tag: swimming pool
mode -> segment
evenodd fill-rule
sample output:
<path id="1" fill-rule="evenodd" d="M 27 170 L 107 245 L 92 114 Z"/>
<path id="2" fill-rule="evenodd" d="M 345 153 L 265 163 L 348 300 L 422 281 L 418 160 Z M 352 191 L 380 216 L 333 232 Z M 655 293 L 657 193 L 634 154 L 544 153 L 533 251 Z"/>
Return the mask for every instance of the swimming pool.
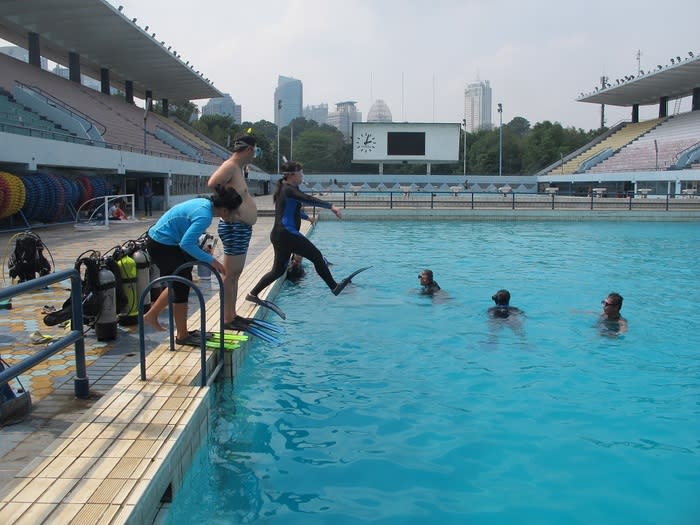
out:
<path id="1" fill-rule="evenodd" d="M 338 298 L 331 295 L 307 262 L 307 276 L 297 285 L 287 285 L 276 301 L 289 314 L 284 347 L 255 344 L 234 385 L 218 385 L 207 447 L 200 448 L 167 517 L 167 523 L 282 523 L 287 524 L 532 523 L 613 524 L 696 523 L 700 512 L 699 404 L 700 384 L 700 323 L 695 292 L 700 231 L 695 223 L 479 222 L 325 222 L 321 223 L 312 237 L 330 261 L 336 279 L 365 264 L 374 265 Z M 595 326 L 601 300 L 612 290 L 622 293 L 630 331 L 619 337 L 602 337 Z M 485 312 L 498 288 L 509 288 L 513 303 L 527 312 L 521 330 L 489 322 Z M 428 266 L 449 297 L 438 301 L 416 294 L 418 272 Z"/>

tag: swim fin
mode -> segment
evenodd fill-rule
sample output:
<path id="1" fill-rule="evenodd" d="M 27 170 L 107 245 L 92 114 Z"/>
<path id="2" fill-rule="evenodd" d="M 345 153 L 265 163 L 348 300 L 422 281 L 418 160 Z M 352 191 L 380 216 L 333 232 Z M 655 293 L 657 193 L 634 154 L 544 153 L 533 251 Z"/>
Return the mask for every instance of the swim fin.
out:
<path id="1" fill-rule="evenodd" d="M 372 267 L 373 266 L 368 266 L 359 269 L 349 275 L 340 282 L 336 286 L 333 290 L 333 294 L 337 296 L 341 293 L 348 284 L 352 282 L 352 278 L 358 274 Z"/>
<path id="2" fill-rule="evenodd" d="M 246 322 L 241 317 L 237 317 L 234 321 L 225 324 L 225 329 L 230 330 L 234 330 L 247 333 L 257 337 L 267 342 L 274 344 L 281 344 L 280 340 L 274 336 L 266 332 L 261 328 Z"/>
<path id="3" fill-rule="evenodd" d="M 250 293 L 248 293 L 245 299 L 256 304 L 263 307 L 267 308 L 271 310 L 283 319 L 286 319 L 286 315 L 277 305 L 270 301 L 264 300 Z"/>
<path id="4" fill-rule="evenodd" d="M 244 334 L 232 334 L 224 332 L 224 341 L 229 342 L 246 341 L 248 340 L 248 336 Z M 220 332 L 207 332 L 206 336 L 208 340 L 218 341 L 221 336 Z"/>
<path id="5" fill-rule="evenodd" d="M 231 341 L 224 339 L 224 349 L 232 351 L 233 350 L 240 348 L 240 343 L 238 342 Z M 205 342 L 206 347 L 216 349 L 220 349 L 220 341 L 218 340 L 207 339 Z"/>
<path id="6" fill-rule="evenodd" d="M 278 334 L 285 334 L 286 330 L 281 326 L 275 324 L 261 319 L 253 318 L 249 318 L 238 316 L 236 318 L 237 321 L 262 328 Z"/>

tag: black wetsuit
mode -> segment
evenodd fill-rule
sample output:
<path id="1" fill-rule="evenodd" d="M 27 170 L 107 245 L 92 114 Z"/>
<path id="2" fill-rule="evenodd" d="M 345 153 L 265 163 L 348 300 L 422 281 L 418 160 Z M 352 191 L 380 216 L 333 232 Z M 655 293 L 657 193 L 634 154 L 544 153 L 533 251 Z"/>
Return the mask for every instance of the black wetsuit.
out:
<path id="1" fill-rule="evenodd" d="M 285 273 L 291 253 L 298 254 L 312 262 L 317 272 L 332 291 L 337 285 L 319 249 L 299 231 L 299 227 L 302 215 L 301 208 L 305 204 L 322 208 L 330 209 L 332 204 L 303 193 L 297 186 L 284 183 L 275 203 L 275 222 L 269 238 L 274 246 L 274 261 L 272 269 L 259 280 L 250 293 L 255 296 Z"/>
<path id="2" fill-rule="evenodd" d="M 430 295 L 432 295 L 441 289 L 437 282 L 433 281 L 428 284 L 422 286 L 421 294 Z"/>

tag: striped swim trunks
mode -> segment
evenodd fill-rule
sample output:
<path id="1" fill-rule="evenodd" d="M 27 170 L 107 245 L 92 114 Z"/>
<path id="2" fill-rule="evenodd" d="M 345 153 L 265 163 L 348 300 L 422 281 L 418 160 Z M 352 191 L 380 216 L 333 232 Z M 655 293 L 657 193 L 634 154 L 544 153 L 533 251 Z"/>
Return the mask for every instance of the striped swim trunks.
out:
<path id="1" fill-rule="evenodd" d="M 222 242 L 224 254 L 229 256 L 246 255 L 252 234 L 252 226 L 241 222 L 230 223 L 220 220 L 218 226 L 218 234 Z"/>

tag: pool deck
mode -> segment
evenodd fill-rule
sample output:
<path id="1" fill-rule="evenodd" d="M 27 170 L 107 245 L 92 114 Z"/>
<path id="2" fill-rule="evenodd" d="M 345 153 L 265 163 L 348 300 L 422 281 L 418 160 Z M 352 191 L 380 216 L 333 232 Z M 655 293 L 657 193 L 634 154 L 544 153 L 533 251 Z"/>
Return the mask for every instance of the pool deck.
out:
<path id="1" fill-rule="evenodd" d="M 17 423 L 0 428 L 0 512 L 4 523 L 152 523 L 161 498 L 170 486 L 176 485 L 188 460 L 206 432 L 209 387 L 200 388 L 200 353 L 197 348 L 177 346 L 174 352 L 169 349 L 168 334 L 147 330 L 147 381 L 140 380 L 138 327 L 119 327 L 116 341 L 98 342 L 93 331 L 87 333 L 85 341 L 91 397 L 86 400 L 75 399 L 73 380 L 75 369 L 72 345 L 20 377 L 23 387 L 31 393 L 33 406 L 31 414 Z M 13 298 L 13 309 L 0 311 L 3 359 L 13 362 L 30 354 L 38 348 L 28 340 L 33 332 L 60 338 L 63 328 L 43 326 L 41 310 L 45 304 L 60 307 L 69 292 L 60 283 L 43 290 Z M 56 270 L 72 267 L 77 256 L 88 248 L 103 252 L 130 239 L 135 239 L 155 222 L 155 218 L 110 226 L 109 230 L 77 230 L 71 225 L 36 230 L 52 254 Z M 268 237 L 273 218 L 261 215 L 255 228 L 246 266 L 240 281 L 238 304 L 241 315 L 253 316 L 258 308 L 243 299 L 245 294 L 269 267 L 272 253 Z M 207 298 L 207 330 L 214 330 L 218 323 L 219 302 L 217 281 L 199 281 L 195 280 Z M 190 306 L 189 328 L 199 328 L 199 312 Z M 271 199 L 257 198 L 261 214 L 271 209 Z M 208 369 L 216 364 L 217 352 L 208 351 Z M 0 239 L 4 247 L 13 234 L 3 234 Z M 234 353 L 238 362 L 245 351 L 245 345 Z M 215 233 L 216 221 L 209 230 Z"/>
<path id="2" fill-rule="evenodd" d="M 70 348 L 39 365 L 21 377 L 24 387 L 31 392 L 35 409 L 21 422 L 0 428 L 0 514 L 6 524 L 53 523 L 152 523 L 162 502 L 176 492 L 193 454 L 208 431 L 209 387 L 200 388 L 200 352 L 197 348 L 179 347 L 170 352 L 167 333 L 147 331 L 147 381 L 140 380 L 137 327 L 120 327 L 115 342 L 98 342 L 91 330 L 85 338 L 91 396 L 88 400 L 75 399 L 73 386 L 74 362 Z M 28 341 L 31 334 L 39 330 L 45 335 L 61 336 L 61 328 L 43 326 L 41 310 L 44 304 L 59 307 L 69 293 L 60 284 L 13 299 L 13 310 L 0 310 L 2 357 L 14 361 L 37 349 Z M 71 267 L 78 255 L 88 248 L 104 252 L 143 233 L 155 220 L 151 219 L 113 226 L 108 230 L 79 231 L 69 225 L 36 230 L 53 254 L 56 270 Z M 268 238 L 272 218 L 262 215 L 254 229 L 246 267 L 240 281 L 238 302 L 241 315 L 256 316 L 257 308 L 243 299 L 249 288 L 269 269 L 272 251 Z M 443 219 L 512 220 L 515 214 L 524 219 L 527 213 L 505 210 L 461 213 L 433 210 L 350 210 L 345 211 L 348 219 L 370 218 L 374 219 L 405 218 Z M 219 302 L 215 284 L 195 280 L 207 298 L 207 329 L 214 330 L 218 322 Z M 610 220 L 633 217 L 627 212 L 559 212 L 527 218 L 576 220 L 593 215 Z M 261 214 L 268 215 L 272 205 L 270 197 L 257 197 Z M 245 356 L 246 344 L 229 354 L 235 367 Z M 199 328 L 199 312 L 191 306 L 190 328 Z M 215 367 L 218 353 L 209 351 L 208 369 Z M 685 215 L 674 220 L 698 220 L 697 214 Z M 4 247 L 13 234 L 1 234 L 0 241 Z M 279 281 L 268 292 L 274 293 Z"/>

